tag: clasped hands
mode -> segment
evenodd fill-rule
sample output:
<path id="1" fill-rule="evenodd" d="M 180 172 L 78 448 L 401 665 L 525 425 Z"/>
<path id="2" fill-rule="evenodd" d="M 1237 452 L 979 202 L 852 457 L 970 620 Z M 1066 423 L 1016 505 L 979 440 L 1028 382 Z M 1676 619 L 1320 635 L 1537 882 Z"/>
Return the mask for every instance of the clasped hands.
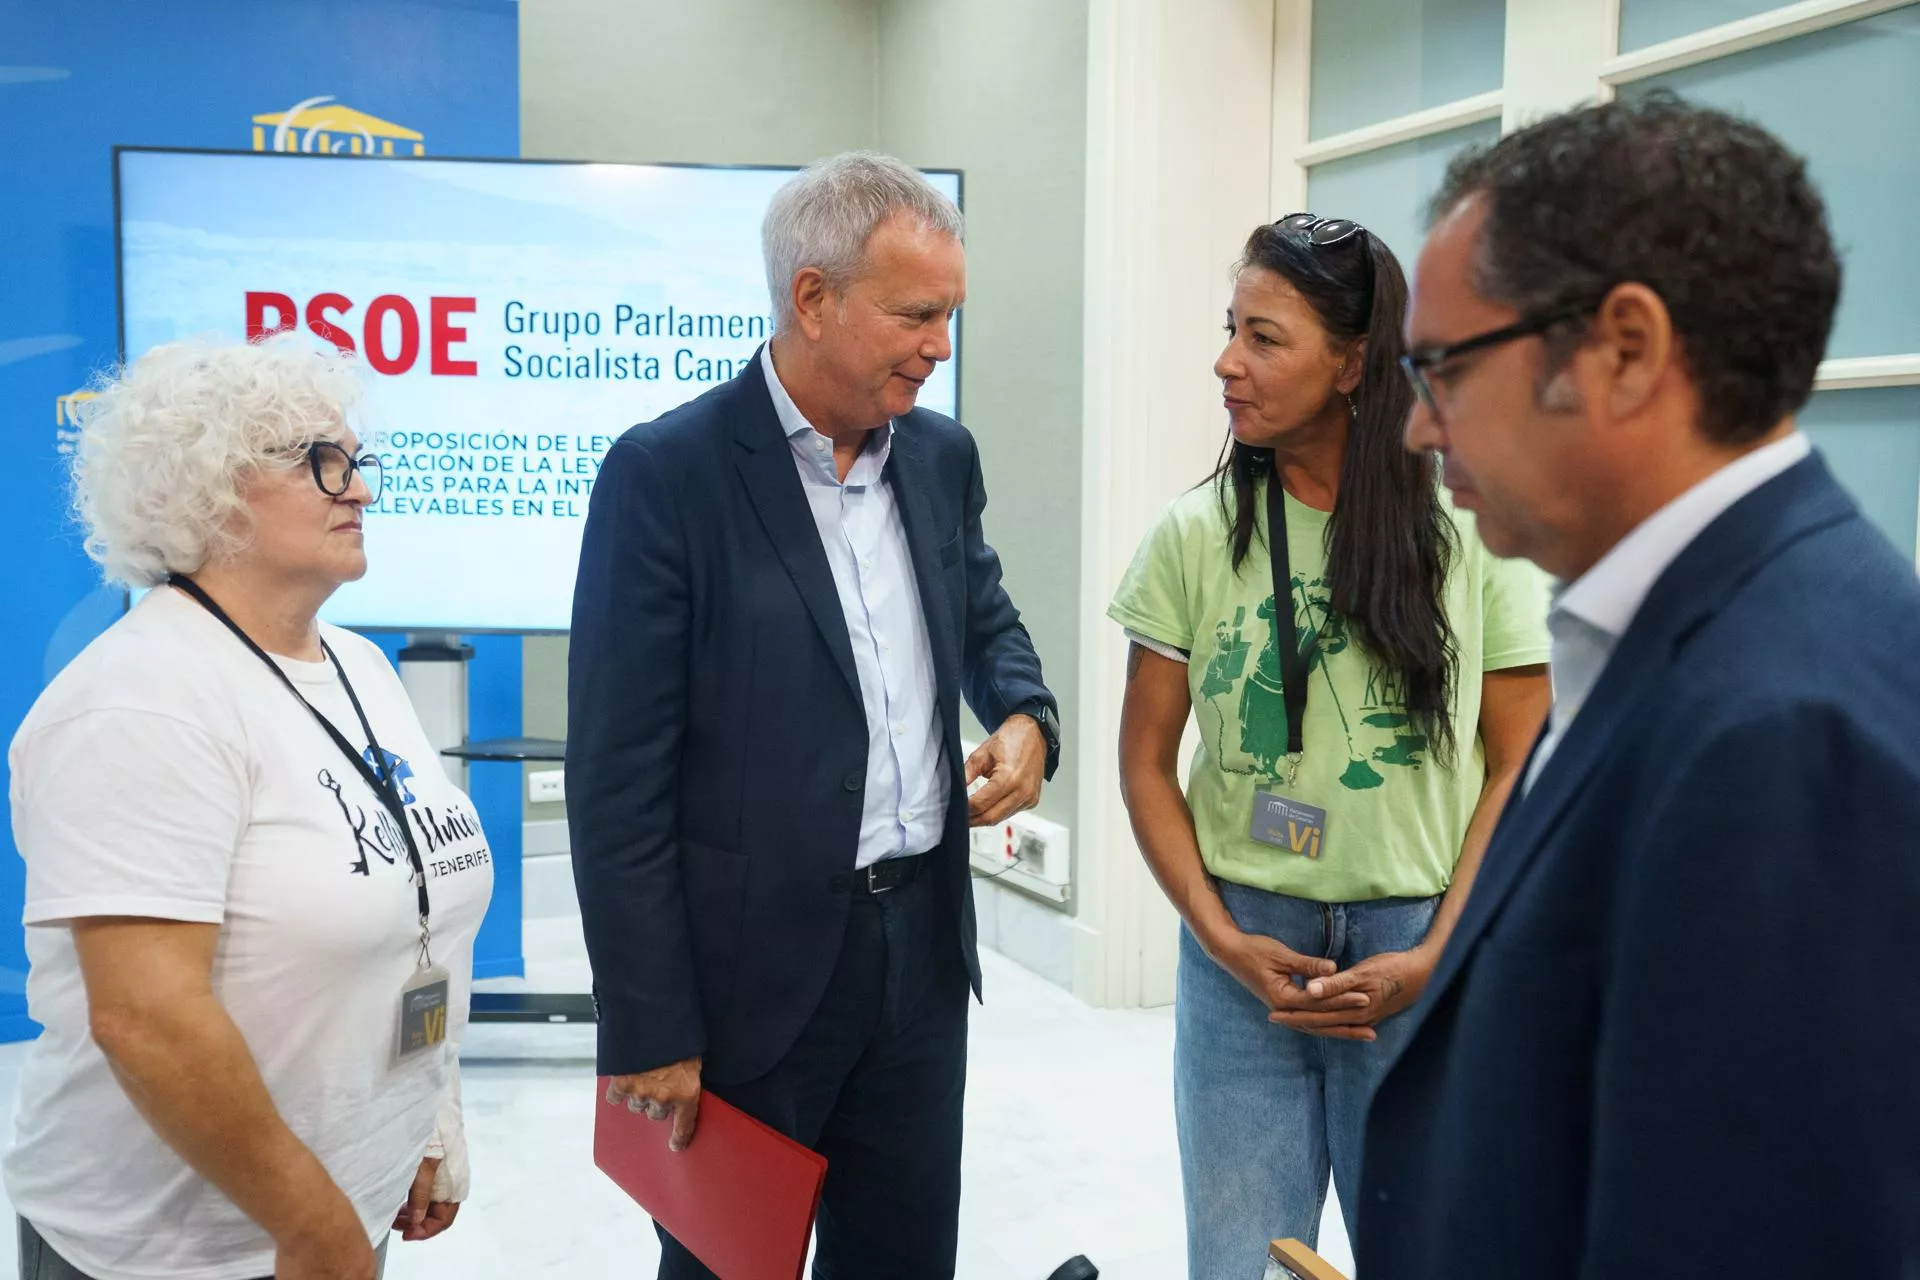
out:
<path id="1" fill-rule="evenodd" d="M 1418 998 L 1431 975 L 1436 956 L 1425 948 L 1376 954 L 1342 971 L 1332 960 L 1301 955 L 1275 939 L 1242 932 L 1211 949 L 1216 961 L 1271 1010 L 1268 1021 L 1327 1038 L 1369 1041 L 1376 1039 L 1375 1024 L 1410 1007 Z M 1296 975 L 1305 980 L 1304 987 L 1294 981 Z"/>

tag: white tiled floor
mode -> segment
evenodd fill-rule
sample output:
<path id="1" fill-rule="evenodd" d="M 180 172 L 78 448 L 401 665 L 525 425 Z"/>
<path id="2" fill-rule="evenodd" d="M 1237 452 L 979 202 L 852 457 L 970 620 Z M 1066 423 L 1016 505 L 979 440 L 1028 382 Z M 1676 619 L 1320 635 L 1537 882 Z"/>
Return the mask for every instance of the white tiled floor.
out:
<path id="1" fill-rule="evenodd" d="M 1085 1252 L 1106 1280 L 1178 1280 L 1184 1273 L 1183 1226 L 1170 1097 L 1171 1011 L 1097 1011 L 1000 956 L 985 954 L 987 1004 L 974 1010 L 959 1273 L 963 1280 L 1043 1280 L 1065 1258 Z M 658 1251 L 649 1222 L 591 1163 L 594 1092 L 591 1027 L 481 1026 L 472 1029 L 462 1058 L 475 1194 L 453 1230 L 431 1243 L 393 1246 L 388 1270 L 391 1280 L 590 1280 L 652 1277 Z M 529 920 L 527 935 L 530 985 L 552 990 L 585 990 L 586 975 L 575 919 Z M 1330 1195 L 1321 1252 L 1350 1272 L 1346 1239 Z M 10 1111 L 22 1047 L 0 1045 L 0 1102 Z M 0 1275 L 15 1276 L 12 1248 L 4 1248 Z"/>

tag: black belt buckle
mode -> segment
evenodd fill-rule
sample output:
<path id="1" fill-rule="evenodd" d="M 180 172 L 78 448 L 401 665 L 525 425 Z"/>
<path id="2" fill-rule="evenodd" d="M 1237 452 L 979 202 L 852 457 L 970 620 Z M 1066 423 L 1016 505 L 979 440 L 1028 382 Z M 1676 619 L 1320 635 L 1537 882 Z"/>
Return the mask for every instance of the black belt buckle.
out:
<path id="1" fill-rule="evenodd" d="M 873 863 L 866 868 L 867 890 L 870 895 L 876 896 L 880 894 L 891 892 L 896 888 L 898 884 L 879 885 L 877 873 L 881 863 Z"/>

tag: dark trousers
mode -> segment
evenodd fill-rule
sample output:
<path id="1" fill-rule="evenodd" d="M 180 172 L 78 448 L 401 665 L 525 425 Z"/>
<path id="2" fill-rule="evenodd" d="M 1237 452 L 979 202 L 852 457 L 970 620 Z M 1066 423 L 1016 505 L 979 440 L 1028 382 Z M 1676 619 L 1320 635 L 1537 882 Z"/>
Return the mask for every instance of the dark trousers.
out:
<path id="1" fill-rule="evenodd" d="M 818 1280 L 936 1280 L 954 1275 L 957 1242 L 966 1047 L 968 985 L 952 918 L 935 877 L 924 873 L 904 887 L 875 896 L 856 894 L 843 947 L 821 1005 L 784 1059 L 769 1074 L 747 1083 L 712 1088 L 716 1095 L 825 1156 L 829 1163 L 815 1234 L 814 1277 Z M 662 1230 L 661 1280 L 703 1280 L 714 1275 Z"/>

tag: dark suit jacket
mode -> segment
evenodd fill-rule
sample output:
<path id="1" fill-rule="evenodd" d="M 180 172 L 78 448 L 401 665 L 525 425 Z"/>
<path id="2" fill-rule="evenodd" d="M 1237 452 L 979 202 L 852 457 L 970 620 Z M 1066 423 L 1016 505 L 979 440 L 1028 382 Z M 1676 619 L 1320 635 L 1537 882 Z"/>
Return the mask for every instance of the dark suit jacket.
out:
<path id="1" fill-rule="evenodd" d="M 1377 1093 L 1368 1121 L 1356 1256 L 1364 1280 L 1660 1280 L 1667 1277 L 1920 1277 L 1920 1010 L 1910 981 L 1920 923 L 1920 593 L 1913 564 L 1870 527 L 1818 459 L 1808 459 L 1739 502 L 1690 545 L 1655 585 L 1578 716 L 1532 787 L 1503 817 L 1460 923 L 1414 1016 L 1420 1024 Z"/>
<path id="2" fill-rule="evenodd" d="M 710 1082 L 751 1080 L 777 1064 L 819 1004 L 845 932 L 863 805 L 869 738 L 846 621 L 814 519 L 757 359 L 736 379 L 622 436 L 606 456 L 593 491 L 580 560 L 571 631 L 567 799 L 576 881 L 600 1014 L 598 1068 L 604 1074 L 638 1073 L 703 1053 Z M 886 477 L 897 497 L 928 626 L 952 792 L 943 840 L 928 870 L 938 878 L 976 994 L 979 988 L 958 711 L 960 694 L 989 728 L 1030 700 L 1054 705 L 1028 634 L 1002 585 L 999 559 L 982 537 L 985 492 L 972 436 L 953 420 L 919 409 L 897 421 Z"/>

